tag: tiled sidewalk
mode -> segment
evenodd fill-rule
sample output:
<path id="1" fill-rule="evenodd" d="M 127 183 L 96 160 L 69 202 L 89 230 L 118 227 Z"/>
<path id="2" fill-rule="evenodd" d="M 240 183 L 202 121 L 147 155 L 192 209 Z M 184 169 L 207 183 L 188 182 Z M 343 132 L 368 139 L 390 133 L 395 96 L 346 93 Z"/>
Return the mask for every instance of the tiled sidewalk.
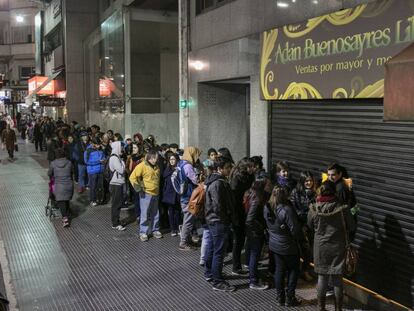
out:
<path id="1" fill-rule="evenodd" d="M 5 153 L 1 152 L 0 175 L 0 237 L 4 243 L 19 310 L 71 310 L 154 310 L 158 311 L 167 310 L 285 310 L 275 305 L 275 289 L 262 292 L 248 290 L 246 279 L 234 279 L 229 281 L 238 287 L 237 292 L 226 294 L 213 292 L 210 285 L 202 279 L 202 268 L 198 266 L 199 251 L 183 252 L 178 250 L 178 239 L 167 235 L 161 240 L 152 239 L 147 243 L 141 243 L 136 235 L 136 224 L 130 224 L 125 232 L 112 231 L 110 224 L 110 206 L 87 207 L 86 197 L 75 197 L 73 205 L 78 215 L 73 221 L 70 229 L 62 229 L 60 219 L 50 221 L 44 214 L 44 208 L 47 202 L 47 186 L 45 153 L 34 153 L 32 144 L 20 143 L 20 150 L 14 163 L 7 162 Z M 315 298 L 315 290 L 302 288 L 298 292 L 299 296 Z M 288 310 L 316 310 L 315 301 Z M 228 273 L 229 266 L 225 266 Z"/>

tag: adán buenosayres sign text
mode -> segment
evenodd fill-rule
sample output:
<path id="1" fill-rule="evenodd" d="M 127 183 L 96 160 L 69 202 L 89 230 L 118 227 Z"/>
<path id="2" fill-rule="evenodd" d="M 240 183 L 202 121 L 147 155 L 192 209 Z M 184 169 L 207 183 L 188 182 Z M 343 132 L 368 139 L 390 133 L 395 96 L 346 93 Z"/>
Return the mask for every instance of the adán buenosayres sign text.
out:
<path id="1" fill-rule="evenodd" d="M 362 5 L 357 7 L 318 17 L 313 18 L 302 24 L 290 25 L 264 32 L 261 37 L 261 59 L 260 78 L 262 99 L 269 100 L 337 98 L 379 98 L 384 96 L 384 83 L 385 63 L 414 41 L 414 0 L 385 0 Z"/>

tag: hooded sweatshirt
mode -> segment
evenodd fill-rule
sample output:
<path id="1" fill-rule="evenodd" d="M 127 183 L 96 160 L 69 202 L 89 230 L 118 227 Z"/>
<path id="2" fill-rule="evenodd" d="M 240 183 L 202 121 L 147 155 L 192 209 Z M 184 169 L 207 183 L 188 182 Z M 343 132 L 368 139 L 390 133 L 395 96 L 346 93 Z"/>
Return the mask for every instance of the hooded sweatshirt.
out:
<path id="1" fill-rule="evenodd" d="M 122 148 L 121 143 L 120 141 L 116 141 L 112 143 L 111 144 L 112 152 L 110 157 L 109 160 L 109 168 L 112 173 L 113 171 L 113 175 L 110 182 L 110 185 L 121 185 L 125 184 L 125 165 L 123 161 L 120 157 Z"/>
<path id="2" fill-rule="evenodd" d="M 205 216 L 207 224 L 211 225 L 217 222 L 230 225 L 232 220 L 232 215 L 234 208 L 235 203 L 233 195 L 230 186 L 225 177 L 217 173 L 213 173 L 209 175 L 205 183 L 207 188 L 206 193 L 205 212 Z"/>

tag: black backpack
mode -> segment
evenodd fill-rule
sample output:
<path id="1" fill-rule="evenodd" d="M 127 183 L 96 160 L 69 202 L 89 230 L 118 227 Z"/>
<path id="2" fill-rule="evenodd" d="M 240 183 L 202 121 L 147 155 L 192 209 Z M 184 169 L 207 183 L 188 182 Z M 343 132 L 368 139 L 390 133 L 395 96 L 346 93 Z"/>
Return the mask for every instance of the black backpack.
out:
<path id="1" fill-rule="evenodd" d="M 119 156 L 115 154 L 111 154 L 109 158 L 106 160 L 104 168 L 103 176 L 105 181 L 110 182 L 114 174 L 114 171 L 111 171 L 110 167 L 109 166 L 110 158 L 113 156 L 117 157 L 119 160 L 120 162 L 121 160 Z"/>

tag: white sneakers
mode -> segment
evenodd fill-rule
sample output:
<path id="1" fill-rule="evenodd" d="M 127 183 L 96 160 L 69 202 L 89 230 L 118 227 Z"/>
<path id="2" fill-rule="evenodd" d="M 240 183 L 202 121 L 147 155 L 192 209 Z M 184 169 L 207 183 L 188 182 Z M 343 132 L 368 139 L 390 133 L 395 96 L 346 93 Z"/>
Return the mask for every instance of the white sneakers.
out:
<path id="1" fill-rule="evenodd" d="M 163 236 L 161 232 L 159 231 L 154 231 L 152 234 L 153 237 L 157 239 L 161 239 Z M 149 240 L 149 236 L 145 234 L 140 234 L 140 240 L 143 242 L 145 242 Z"/>
<path id="2" fill-rule="evenodd" d="M 123 225 L 119 225 L 117 226 L 112 226 L 112 229 L 120 231 L 122 231 L 126 230 L 126 227 L 122 226 Z"/>

